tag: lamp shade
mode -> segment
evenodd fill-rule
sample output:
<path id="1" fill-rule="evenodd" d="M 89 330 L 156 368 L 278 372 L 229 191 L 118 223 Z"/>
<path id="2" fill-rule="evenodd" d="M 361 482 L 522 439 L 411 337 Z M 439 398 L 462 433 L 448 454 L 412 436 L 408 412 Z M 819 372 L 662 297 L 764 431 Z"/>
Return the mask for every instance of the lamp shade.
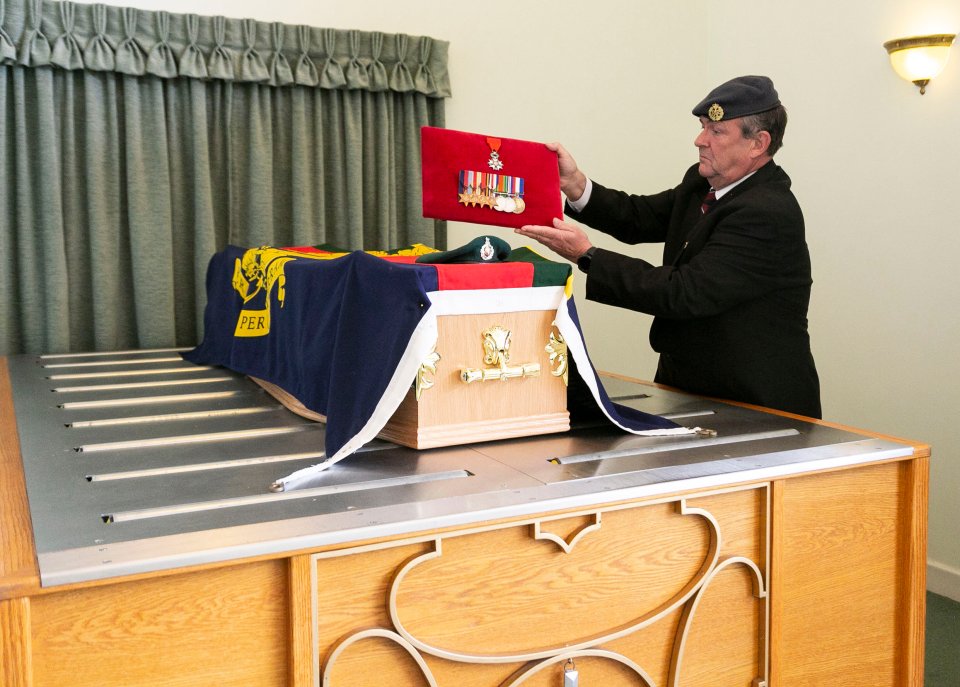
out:
<path id="1" fill-rule="evenodd" d="M 899 76 L 918 85 L 923 93 L 927 83 L 943 70 L 948 60 L 950 48 L 955 38 L 955 34 L 939 34 L 896 39 L 885 42 L 884 46 L 889 55 L 892 67 Z"/>

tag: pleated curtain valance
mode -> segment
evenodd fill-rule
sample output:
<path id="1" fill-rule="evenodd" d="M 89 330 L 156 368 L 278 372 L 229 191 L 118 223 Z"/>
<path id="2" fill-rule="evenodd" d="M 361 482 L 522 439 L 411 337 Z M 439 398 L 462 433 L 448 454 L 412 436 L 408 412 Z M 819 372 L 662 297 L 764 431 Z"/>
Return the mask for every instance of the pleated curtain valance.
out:
<path id="1" fill-rule="evenodd" d="M 120 7 L 39 0 L 0 0 L 0 63 L 32 67 L 52 67 L 69 70 L 113 71 L 129 75 L 261 83 L 279 87 L 291 85 L 348 90 L 411 92 L 442 99 L 451 95 L 447 64 L 448 42 L 429 37 L 324 28 L 189 14 L 180 14 Z"/>

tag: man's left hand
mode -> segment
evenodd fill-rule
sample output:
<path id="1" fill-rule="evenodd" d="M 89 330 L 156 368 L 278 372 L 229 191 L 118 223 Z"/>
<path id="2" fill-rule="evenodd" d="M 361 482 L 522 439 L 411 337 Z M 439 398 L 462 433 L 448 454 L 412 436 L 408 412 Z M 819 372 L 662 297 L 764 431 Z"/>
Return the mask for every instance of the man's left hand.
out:
<path id="1" fill-rule="evenodd" d="M 592 246 L 585 231 L 577 225 L 554 218 L 552 227 L 537 225 L 526 225 L 514 230 L 519 234 L 534 239 L 562 257 L 572 262 L 576 262 L 577 258 Z"/>

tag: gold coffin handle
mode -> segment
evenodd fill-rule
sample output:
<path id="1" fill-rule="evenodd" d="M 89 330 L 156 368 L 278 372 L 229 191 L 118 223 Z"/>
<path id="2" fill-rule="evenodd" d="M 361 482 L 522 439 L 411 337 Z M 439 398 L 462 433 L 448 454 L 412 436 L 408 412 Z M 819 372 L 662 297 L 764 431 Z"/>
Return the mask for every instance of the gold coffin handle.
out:
<path id="1" fill-rule="evenodd" d="M 460 372 L 461 381 L 468 384 L 478 381 L 487 381 L 496 380 L 505 381 L 511 378 L 535 377 L 540 375 L 540 363 L 525 363 L 513 366 L 509 365 L 509 351 L 511 336 L 511 332 L 499 324 L 482 331 L 484 352 L 485 350 L 484 362 L 488 365 L 496 367 L 476 368 L 462 368 Z"/>

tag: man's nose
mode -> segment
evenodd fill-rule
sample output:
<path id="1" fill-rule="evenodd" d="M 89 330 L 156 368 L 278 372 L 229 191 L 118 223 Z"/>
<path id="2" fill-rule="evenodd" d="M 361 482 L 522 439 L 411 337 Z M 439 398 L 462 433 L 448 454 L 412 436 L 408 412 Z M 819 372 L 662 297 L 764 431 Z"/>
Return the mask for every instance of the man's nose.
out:
<path id="1" fill-rule="evenodd" d="M 694 145 L 699 148 L 705 147 L 707 146 L 707 142 L 705 134 L 705 131 L 702 130 L 697 136 L 694 141 Z"/>

